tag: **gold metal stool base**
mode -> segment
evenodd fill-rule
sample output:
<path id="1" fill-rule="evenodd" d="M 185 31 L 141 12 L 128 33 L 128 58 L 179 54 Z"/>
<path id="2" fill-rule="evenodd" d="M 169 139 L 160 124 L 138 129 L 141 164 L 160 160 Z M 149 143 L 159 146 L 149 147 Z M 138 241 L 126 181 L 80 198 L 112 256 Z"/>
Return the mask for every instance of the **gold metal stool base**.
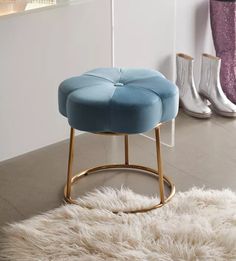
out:
<path id="1" fill-rule="evenodd" d="M 100 171 L 111 169 L 131 169 L 140 170 L 144 173 L 146 173 L 149 175 L 159 176 L 157 171 L 151 168 L 145 167 L 146 166 L 135 165 L 117 164 L 114 164 L 110 165 L 104 165 L 89 169 L 79 173 L 73 177 L 71 181 L 71 185 L 75 184 L 81 177 L 90 174 L 94 174 L 99 172 Z M 170 190 L 169 196 L 165 199 L 164 203 L 160 202 L 160 203 L 148 208 L 135 210 L 127 211 L 123 211 L 123 213 L 137 213 L 146 212 L 161 207 L 166 203 L 174 196 L 175 192 L 175 187 L 169 178 L 164 176 L 163 178 L 165 183 L 167 184 Z M 67 186 L 65 186 L 64 193 L 64 195 L 65 201 L 71 204 L 77 204 L 77 201 L 71 198 L 72 197 L 68 198 L 67 195 Z M 112 213 L 118 213 L 116 212 L 112 211 L 114 212 Z"/>
<path id="2" fill-rule="evenodd" d="M 155 128 L 156 140 L 157 161 L 158 165 L 158 170 L 143 166 L 139 165 L 129 164 L 128 141 L 128 134 L 123 134 L 125 136 L 124 140 L 125 154 L 125 164 L 118 164 L 104 165 L 88 169 L 81 172 L 72 177 L 72 165 L 73 161 L 74 141 L 74 129 L 71 127 L 70 142 L 69 159 L 68 164 L 67 183 L 64 190 L 64 197 L 66 202 L 73 204 L 78 204 L 77 200 L 71 198 L 71 191 L 72 185 L 76 183 L 81 177 L 89 174 L 93 174 L 97 173 L 101 171 L 112 169 L 132 169 L 139 170 L 147 174 L 154 176 L 159 180 L 160 202 L 152 207 L 134 210 L 127 211 L 123 211 L 123 213 L 140 213 L 145 212 L 156 209 L 161 207 L 169 201 L 171 200 L 175 193 L 175 187 L 171 180 L 167 177 L 163 175 L 160 144 L 160 125 Z M 167 198 L 164 191 L 164 182 L 169 186 L 170 192 Z M 109 133 L 100 133 L 107 135 L 121 135 L 121 134 Z M 112 211 L 116 214 L 117 212 Z"/>

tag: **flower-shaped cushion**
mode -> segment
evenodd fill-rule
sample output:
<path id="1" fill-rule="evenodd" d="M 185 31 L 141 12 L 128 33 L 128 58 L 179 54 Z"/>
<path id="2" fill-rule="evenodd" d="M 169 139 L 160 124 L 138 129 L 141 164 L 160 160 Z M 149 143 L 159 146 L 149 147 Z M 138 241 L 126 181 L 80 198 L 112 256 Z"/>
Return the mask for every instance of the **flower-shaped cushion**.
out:
<path id="1" fill-rule="evenodd" d="M 169 81 L 160 73 L 154 70 L 142 69 L 99 68 L 88 72 L 78 77 L 73 77 L 62 82 L 59 87 L 59 111 L 68 118 L 69 123 L 73 128 L 84 131 L 93 132 L 108 132 L 125 133 L 129 134 L 134 133 L 141 133 L 149 130 L 153 128 L 159 123 L 168 121 L 174 119 L 178 112 L 178 107 L 179 95 L 177 86 Z"/>

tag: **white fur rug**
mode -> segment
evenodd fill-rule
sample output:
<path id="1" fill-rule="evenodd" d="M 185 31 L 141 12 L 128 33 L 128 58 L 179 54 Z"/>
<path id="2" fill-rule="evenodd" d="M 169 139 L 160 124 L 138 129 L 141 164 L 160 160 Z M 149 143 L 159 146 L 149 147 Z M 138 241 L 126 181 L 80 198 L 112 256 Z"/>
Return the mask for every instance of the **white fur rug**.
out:
<path id="1" fill-rule="evenodd" d="M 0 260 L 21 261 L 70 261 L 133 260 L 144 261 L 148 260 L 155 261 L 211 261 L 236 260 L 236 194 L 228 190 L 219 191 L 199 189 L 195 188 L 185 193 L 178 193 L 171 202 L 162 208 L 143 214 L 114 214 L 109 210 L 118 210 L 151 205 L 157 199 L 152 199 L 135 194 L 129 190 L 122 189 L 118 191 L 107 188 L 90 194 L 80 201 L 80 206 L 70 205 L 63 206 L 47 213 L 16 224 L 11 225 L 5 229 L 5 234 L 1 241 L 1 247 Z M 87 210 L 84 206 L 100 208 L 105 208 L 108 210 Z"/>

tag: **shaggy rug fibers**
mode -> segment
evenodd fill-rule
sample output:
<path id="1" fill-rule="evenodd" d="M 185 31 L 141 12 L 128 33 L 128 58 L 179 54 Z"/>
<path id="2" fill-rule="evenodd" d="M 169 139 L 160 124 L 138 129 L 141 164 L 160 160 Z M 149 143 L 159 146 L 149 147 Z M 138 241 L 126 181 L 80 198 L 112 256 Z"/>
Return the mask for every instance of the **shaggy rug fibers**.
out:
<path id="1" fill-rule="evenodd" d="M 199 189 L 195 188 L 185 193 L 178 193 L 171 202 L 162 208 L 143 214 L 113 214 L 111 211 L 152 205 L 157 199 L 140 196 L 127 189 L 116 190 L 105 188 L 89 194 L 80 201 L 80 206 L 70 205 L 63 206 L 57 209 L 22 222 L 10 225 L 4 229 L 4 236 L 1 240 L 1 248 L 0 259 L 14 261 L 40 261 L 55 260 L 60 261 L 67 260 L 71 261 L 132 260 L 144 261 L 148 260 L 169 261 L 198 260 L 209 261 L 236 260 L 236 194 L 228 190 L 219 191 Z M 94 207 L 99 209 L 87 210 L 85 206 Z"/>

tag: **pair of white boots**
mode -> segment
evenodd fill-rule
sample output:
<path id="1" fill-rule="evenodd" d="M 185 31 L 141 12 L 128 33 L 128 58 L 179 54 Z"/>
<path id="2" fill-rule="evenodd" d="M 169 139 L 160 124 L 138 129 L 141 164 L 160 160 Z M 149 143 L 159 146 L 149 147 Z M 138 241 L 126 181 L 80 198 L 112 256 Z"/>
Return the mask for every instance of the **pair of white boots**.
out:
<path id="1" fill-rule="evenodd" d="M 236 106 L 227 98 L 222 89 L 220 82 L 220 75 L 221 59 L 217 57 L 207 54 L 202 54 L 202 59 L 201 78 L 198 90 L 196 88 L 194 80 L 193 71 L 193 67 L 194 59 L 186 54 L 179 53 L 176 58 L 177 72 L 177 77 L 176 84 L 179 88 L 180 96 L 180 105 L 186 113 L 193 117 L 202 118 L 207 118 L 211 117 L 213 109 L 217 114 L 222 116 L 229 117 L 236 117 Z M 208 105 L 212 105 L 209 107 Z"/>

